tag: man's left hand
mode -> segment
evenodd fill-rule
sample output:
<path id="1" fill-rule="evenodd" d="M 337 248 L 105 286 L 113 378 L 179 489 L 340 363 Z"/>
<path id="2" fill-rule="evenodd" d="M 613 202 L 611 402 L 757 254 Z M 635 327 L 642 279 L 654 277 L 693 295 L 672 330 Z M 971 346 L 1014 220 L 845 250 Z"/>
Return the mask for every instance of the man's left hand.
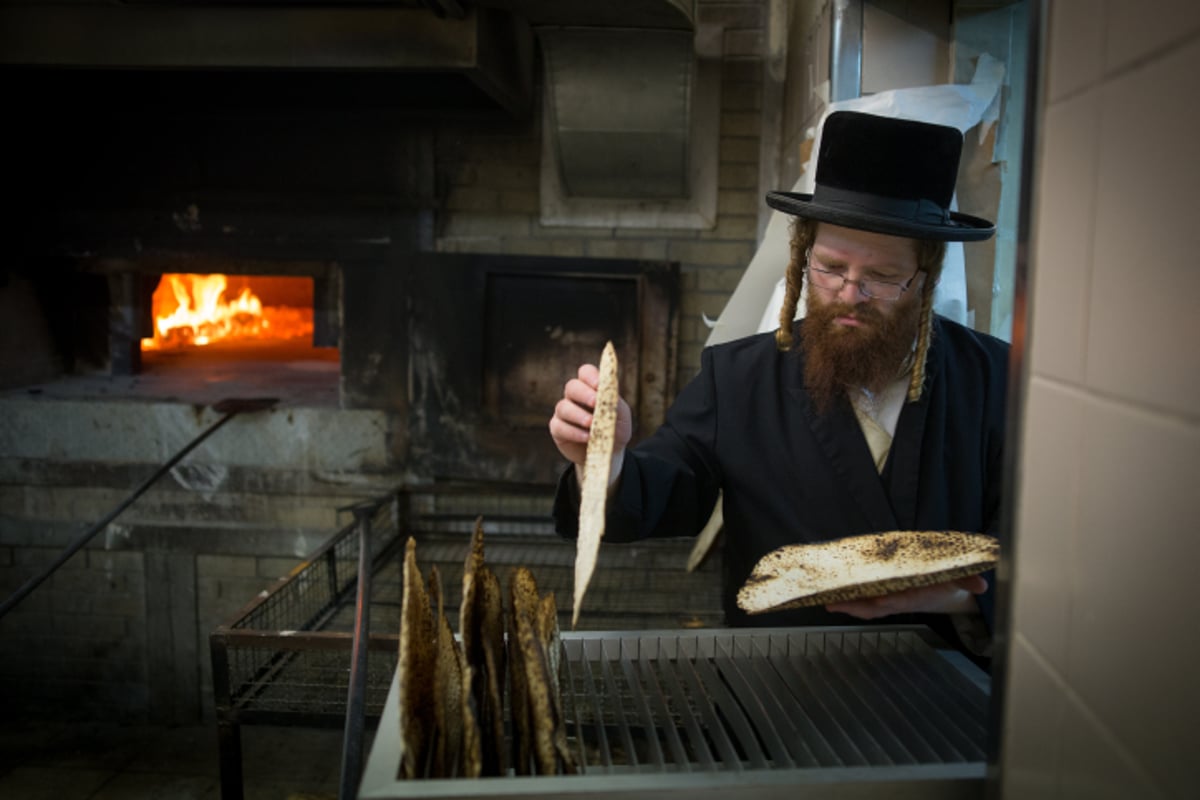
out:
<path id="1" fill-rule="evenodd" d="M 987 591 L 987 581 L 979 574 L 944 583 L 905 590 L 882 596 L 829 604 L 824 607 L 829 611 L 844 613 L 862 619 L 874 619 L 895 614 L 914 613 L 977 613 L 979 608 L 973 596 Z"/>

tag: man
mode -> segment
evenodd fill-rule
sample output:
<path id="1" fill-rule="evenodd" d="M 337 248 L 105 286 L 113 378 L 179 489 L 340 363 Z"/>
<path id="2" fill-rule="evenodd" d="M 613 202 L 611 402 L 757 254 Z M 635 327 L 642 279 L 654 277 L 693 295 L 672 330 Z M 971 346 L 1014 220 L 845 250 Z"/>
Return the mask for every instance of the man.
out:
<path id="1" fill-rule="evenodd" d="M 699 375 L 680 392 L 660 429 L 633 449 L 626 449 L 633 428 L 628 405 L 620 403 L 604 541 L 626 541 L 649 536 L 694 535 L 703 526 L 722 490 L 725 536 L 723 594 L 728 625 L 848 624 L 853 618 L 928 623 L 952 642 L 966 620 L 991 620 L 989 581 L 979 576 L 872 599 L 751 617 L 736 608 L 736 593 L 759 558 L 780 546 L 887 530 L 995 531 L 999 513 L 1008 347 L 1002 342 L 933 315 L 932 299 L 947 241 L 979 240 L 993 235 L 991 222 L 949 211 L 963 138 L 955 128 L 839 111 L 824 123 L 813 195 L 771 192 L 767 205 L 795 216 L 780 329 L 705 349 Z M 575 465 L 583 465 L 597 381 L 596 367 L 584 364 L 566 387 L 548 427 L 561 453 Z M 579 473 L 568 468 L 560 484 L 554 512 L 560 534 L 576 534 Z M 807 283 L 807 317 L 793 322 L 803 282 Z"/>

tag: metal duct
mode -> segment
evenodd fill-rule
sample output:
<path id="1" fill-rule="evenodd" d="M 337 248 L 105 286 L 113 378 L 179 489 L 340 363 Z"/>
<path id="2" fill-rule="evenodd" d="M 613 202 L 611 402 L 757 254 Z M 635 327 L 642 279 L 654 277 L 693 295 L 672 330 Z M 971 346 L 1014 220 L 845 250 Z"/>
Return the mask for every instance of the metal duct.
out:
<path id="1" fill-rule="evenodd" d="M 536 31 L 544 53 L 550 126 L 557 141 L 558 164 L 566 195 L 573 197 L 662 199 L 689 197 L 690 189 L 688 177 L 692 99 L 696 62 L 692 31 L 615 28 L 540 28 Z"/>
<path id="2" fill-rule="evenodd" d="M 837 102 L 861 97 L 862 83 L 863 15 L 863 0 L 835 0 L 833 4 L 830 62 L 830 102 Z"/>

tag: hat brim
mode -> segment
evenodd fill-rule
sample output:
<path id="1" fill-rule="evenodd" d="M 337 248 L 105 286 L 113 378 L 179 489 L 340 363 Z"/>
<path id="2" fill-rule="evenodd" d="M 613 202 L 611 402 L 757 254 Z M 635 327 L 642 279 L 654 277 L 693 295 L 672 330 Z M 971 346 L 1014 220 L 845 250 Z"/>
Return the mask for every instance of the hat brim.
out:
<path id="1" fill-rule="evenodd" d="M 767 193 L 766 202 L 769 207 L 788 214 L 850 228 L 903 237 L 943 241 L 978 241 L 987 239 L 994 235 L 995 227 L 993 223 L 984 219 L 957 212 L 949 212 L 949 221 L 944 224 L 928 223 L 860 210 L 828 205 L 814 202 L 811 194 L 776 191 Z"/>

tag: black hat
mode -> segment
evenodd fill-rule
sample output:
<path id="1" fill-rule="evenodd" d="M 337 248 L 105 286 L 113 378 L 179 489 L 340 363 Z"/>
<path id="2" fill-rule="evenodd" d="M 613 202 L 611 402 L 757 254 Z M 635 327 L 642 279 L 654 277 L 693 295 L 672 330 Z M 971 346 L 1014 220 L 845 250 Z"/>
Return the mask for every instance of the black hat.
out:
<path id="1" fill-rule="evenodd" d="M 996 231 L 993 222 L 949 210 L 956 180 L 963 139 L 961 132 L 953 127 L 847 111 L 831 112 L 823 125 L 813 194 L 776 191 L 767 193 L 766 204 L 779 211 L 840 226 L 905 237 L 949 241 L 972 241 L 990 238 Z"/>

